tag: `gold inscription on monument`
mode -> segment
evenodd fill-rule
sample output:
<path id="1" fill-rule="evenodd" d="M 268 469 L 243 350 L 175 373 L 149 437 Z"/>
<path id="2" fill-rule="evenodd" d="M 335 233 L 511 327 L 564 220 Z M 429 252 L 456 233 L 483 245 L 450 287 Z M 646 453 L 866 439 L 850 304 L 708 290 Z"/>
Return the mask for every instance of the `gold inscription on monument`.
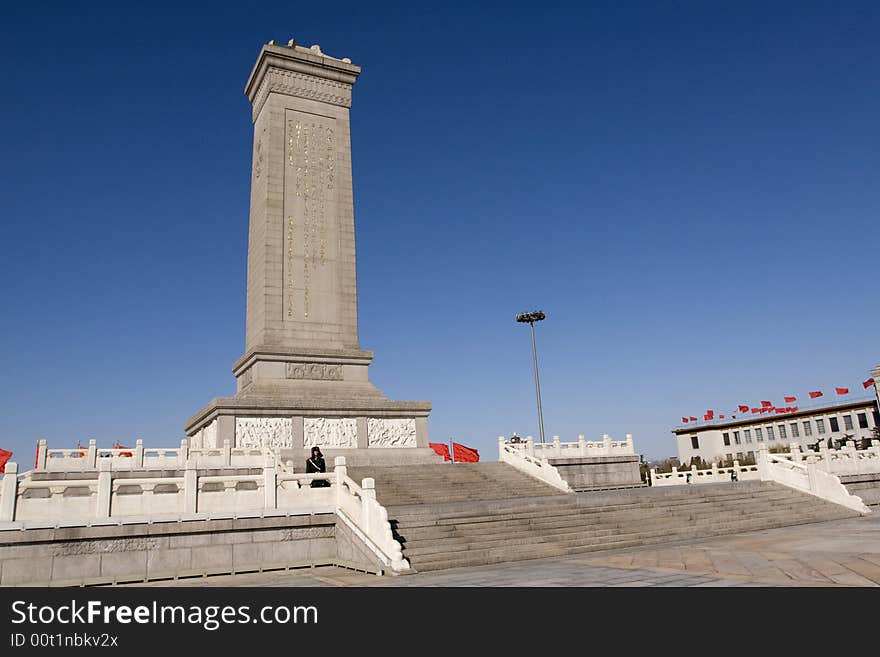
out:
<path id="1" fill-rule="evenodd" d="M 295 196 L 302 199 L 301 223 L 302 227 L 303 279 L 303 299 L 302 318 L 308 319 L 311 308 L 311 284 L 313 272 L 326 264 L 327 250 L 326 201 L 325 191 L 334 189 L 334 130 L 312 122 L 288 120 L 287 125 L 286 153 L 287 165 L 294 171 L 295 187 Z M 287 217 L 287 317 L 292 319 L 294 315 L 294 281 L 293 276 L 295 223 L 293 213 Z"/>

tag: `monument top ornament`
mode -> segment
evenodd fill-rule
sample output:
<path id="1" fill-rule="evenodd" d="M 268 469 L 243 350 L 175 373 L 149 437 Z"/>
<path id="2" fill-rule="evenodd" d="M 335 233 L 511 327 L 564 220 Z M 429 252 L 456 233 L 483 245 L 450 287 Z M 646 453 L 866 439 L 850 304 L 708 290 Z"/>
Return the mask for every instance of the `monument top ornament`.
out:
<path id="1" fill-rule="evenodd" d="M 238 385 L 235 397 L 215 399 L 185 423 L 186 433 L 197 441 L 207 435 L 220 446 L 228 439 L 235 446 L 244 435 L 248 444 L 290 445 L 292 449 L 305 449 L 304 439 L 340 448 L 345 439 L 356 452 L 377 451 L 379 447 L 409 447 L 405 451 L 433 453 L 427 445 L 427 420 L 431 403 L 391 401 L 369 381 L 368 370 L 374 354 L 359 347 L 358 328 L 354 208 L 351 159 L 350 114 L 353 86 L 362 70 L 348 59 L 329 56 L 317 45 L 302 47 L 291 38 L 285 46 L 271 41 L 262 47 L 243 91 L 251 102 L 254 131 L 247 264 L 245 351 L 232 367 Z M 304 438 L 304 427 L 312 432 Z"/>

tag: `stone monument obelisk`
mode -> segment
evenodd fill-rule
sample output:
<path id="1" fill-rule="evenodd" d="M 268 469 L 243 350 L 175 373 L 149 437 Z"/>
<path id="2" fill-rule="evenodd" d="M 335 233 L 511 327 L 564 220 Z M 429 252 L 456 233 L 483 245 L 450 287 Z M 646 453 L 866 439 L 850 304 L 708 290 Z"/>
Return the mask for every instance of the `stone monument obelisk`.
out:
<path id="1" fill-rule="evenodd" d="M 429 402 L 390 401 L 369 381 L 368 370 L 373 354 L 360 348 L 358 341 L 354 222 L 349 113 L 353 86 L 361 70 L 347 59 L 339 59 L 323 54 L 318 46 L 302 47 L 291 40 L 286 47 L 271 42 L 263 47 L 244 89 L 253 106 L 254 136 L 247 269 L 246 345 L 244 354 L 232 365 L 238 392 L 231 398 L 216 398 L 186 422 L 185 429 L 193 447 L 221 447 L 227 440 L 232 446 L 280 448 L 285 456 L 303 463 L 311 446 L 319 445 L 326 456 L 345 455 L 352 464 L 422 462 L 437 459 L 428 445 Z"/>

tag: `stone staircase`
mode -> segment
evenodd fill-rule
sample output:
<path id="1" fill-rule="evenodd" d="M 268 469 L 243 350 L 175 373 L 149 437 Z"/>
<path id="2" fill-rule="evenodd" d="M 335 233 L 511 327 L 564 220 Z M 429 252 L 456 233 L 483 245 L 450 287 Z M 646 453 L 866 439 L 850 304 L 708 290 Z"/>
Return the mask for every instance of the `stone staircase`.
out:
<path id="1" fill-rule="evenodd" d="M 850 475 L 839 475 L 839 479 L 847 489 L 850 494 L 855 495 L 861 498 L 865 505 L 872 508 L 875 513 L 880 511 L 880 473 L 870 473 L 872 474 Z"/>
<path id="2" fill-rule="evenodd" d="M 348 475 L 359 484 L 364 477 L 374 477 L 378 501 L 386 507 L 419 504 L 437 504 L 467 501 L 490 500 L 559 495 L 561 491 L 542 482 L 503 462 L 483 462 L 479 463 L 446 463 L 400 466 L 362 467 L 348 467 Z"/>
<path id="3" fill-rule="evenodd" d="M 538 484 L 539 496 L 530 496 L 535 488 L 523 487 L 499 467 L 490 481 L 479 481 L 471 487 L 462 483 L 484 469 L 455 465 L 439 465 L 456 485 L 444 494 L 436 481 L 423 476 L 421 482 L 431 481 L 430 487 L 420 492 L 419 477 L 376 473 L 378 498 L 388 507 L 389 518 L 406 557 L 416 571 L 488 564 L 685 540 L 858 516 L 855 512 L 783 486 L 761 481 L 611 491 L 599 493 L 558 494 L 556 490 Z M 496 499 L 479 498 L 488 494 L 497 495 Z"/>

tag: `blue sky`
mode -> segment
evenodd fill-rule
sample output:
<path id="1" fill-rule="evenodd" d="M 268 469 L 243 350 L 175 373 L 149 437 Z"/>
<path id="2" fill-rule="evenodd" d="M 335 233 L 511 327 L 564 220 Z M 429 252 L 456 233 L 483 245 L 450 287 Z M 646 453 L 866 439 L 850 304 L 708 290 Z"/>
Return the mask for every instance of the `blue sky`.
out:
<path id="1" fill-rule="evenodd" d="M 528 328 L 514 322 L 515 313 L 541 307 L 548 317 L 537 329 L 546 433 L 568 439 L 633 433 L 637 449 L 652 459 L 676 453 L 670 430 L 683 416 L 838 386 L 857 390 L 877 362 L 880 126 L 880 8 L 873 2 L 675 3 L 643 2 L 426 4 L 294 3 L 284 4 L 22 3 L 6 8 L 0 30 L 0 213 L 3 225 L 0 444 L 27 465 L 39 436 L 60 447 L 94 436 L 102 446 L 139 437 L 156 446 L 177 444 L 187 418 L 212 398 L 235 392 L 230 366 L 243 352 L 246 250 L 252 129 L 244 84 L 263 42 L 293 38 L 363 66 L 351 107 L 361 346 L 376 352 L 370 378 L 392 399 L 432 400 L 431 440 L 457 439 L 495 460 L 497 435 L 538 434 Z"/>

